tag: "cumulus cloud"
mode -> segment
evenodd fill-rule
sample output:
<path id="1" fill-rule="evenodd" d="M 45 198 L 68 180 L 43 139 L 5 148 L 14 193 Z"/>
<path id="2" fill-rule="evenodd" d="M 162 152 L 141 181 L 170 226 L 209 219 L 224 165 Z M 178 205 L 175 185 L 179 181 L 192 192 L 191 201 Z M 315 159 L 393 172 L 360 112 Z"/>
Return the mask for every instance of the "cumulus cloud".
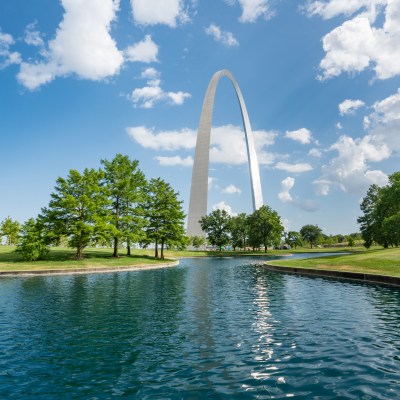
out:
<path id="1" fill-rule="evenodd" d="M 239 19 L 239 21 L 243 23 L 251 22 L 256 22 L 257 19 L 261 17 L 267 20 L 271 18 L 274 14 L 270 6 L 270 0 L 237 0 L 237 1 L 240 5 L 242 9 L 242 13 Z M 237 2 L 234 0 L 226 0 L 226 4 L 233 5 Z"/>
<path id="2" fill-rule="evenodd" d="M 127 132 L 129 136 L 143 147 L 158 151 L 162 150 L 167 151 L 175 151 L 181 149 L 187 150 L 195 148 L 197 131 L 185 128 L 180 131 L 163 131 L 156 133 L 154 131 L 143 126 L 138 126 L 127 128 Z"/>
<path id="3" fill-rule="evenodd" d="M 147 81 L 147 85 L 141 88 L 137 88 L 133 90 L 129 98 L 133 103 L 135 107 L 144 108 L 153 108 L 157 103 L 164 102 L 174 105 L 182 105 L 186 99 L 191 97 L 190 94 L 182 91 L 176 92 L 166 92 L 161 86 L 161 80 L 158 79 L 160 74 L 154 69 L 148 69 L 143 72 L 142 73 L 141 77 L 151 78 Z"/>
<path id="4" fill-rule="evenodd" d="M 393 152 L 400 152 L 400 88 L 396 93 L 380 101 L 376 102 L 373 106 L 374 112 L 368 116 L 368 126 L 370 130 L 370 134 L 374 140 L 387 145 Z"/>
<path id="5" fill-rule="evenodd" d="M 309 150 L 308 155 L 316 158 L 320 158 L 322 155 L 322 154 L 321 150 L 320 150 L 316 148 L 313 148 Z"/>
<path id="6" fill-rule="evenodd" d="M 131 0 L 131 5 L 134 19 L 137 24 L 144 25 L 149 25 L 164 24 L 172 27 L 176 27 L 178 21 L 186 21 L 188 17 L 183 8 L 183 1 L 179 0 Z"/>
<path id="7" fill-rule="evenodd" d="M 210 150 L 210 163 L 216 163 L 234 165 L 244 164 L 248 162 L 247 155 L 246 144 L 243 130 L 239 127 L 232 125 L 224 125 L 224 126 L 212 128 Z M 127 132 L 129 136 L 143 147 L 159 151 L 191 150 L 195 148 L 197 136 L 197 131 L 187 128 L 175 131 L 163 131 L 157 132 L 144 126 L 128 127 Z M 275 156 L 266 151 L 266 147 L 273 144 L 276 136 L 276 132 L 260 131 L 254 131 L 254 141 L 259 164 L 264 165 L 270 165 L 274 160 Z"/>
<path id="8" fill-rule="evenodd" d="M 288 203 L 293 205 L 305 211 L 312 212 L 316 211 L 318 208 L 317 204 L 311 200 L 305 200 L 301 201 L 298 199 L 294 199 L 290 193 L 290 190 L 294 187 L 295 179 L 291 177 L 288 177 L 281 181 L 281 191 L 278 195 L 278 198 L 284 203 Z"/>
<path id="9" fill-rule="evenodd" d="M 291 177 L 288 177 L 281 181 L 281 191 L 278 195 L 278 198 L 283 202 L 292 202 L 293 200 L 292 195 L 291 197 L 290 190 L 291 190 L 295 183 L 295 179 Z"/>
<path id="10" fill-rule="evenodd" d="M 301 163 L 291 164 L 284 162 L 278 162 L 275 166 L 276 169 L 282 170 L 293 173 L 302 173 L 310 171 L 313 169 L 311 165 L 307 163 Z"/>
<path id="11" fill-rule="evenodd" d="M 366 0 L 352 1 L 331 0 L 327 1 L 311 1 L 306 9 L 309 15 L 319 15 L 326 19 L 342 14 L 349 16 L 359 12 L 355 16 L 330 32 L 323 39 L 323 48 L 326 53 L 320 64 L 321 73 L 319 79 L 328 79 L 339 75 L 344 72 L 351 73 L 357 73 L 369 68 L 374 69 L 377 79 L 387 79 L 400 74 L 400 26 L 399 22 L 400 10 L 400 2 L 396 0 Z M 382 26 L 380 17 L 383 12 L 385 21 Z"/>
<path id="12" fill-rule="evenodd" d="M 210 162 L 215 163 L 220 163 L 234 165 L 238 165 L 247 163 L 247 153 L 244 133 L 241 127 L 231 125 L 226 125 L 212 128 L 211 137 Z M 264 165 L 268 165 L 272 163 L 274 159 L 274 155 L 266 151 L 265 148 L 270 145 L 273 144 L 276 136 L 276 132 L 260 131 L 254 131 L 254 142 L 259 164 Z"/>
<path id="13" fill-rule="evenodd" d="M 241 194 L 241 190 L 234 185 L 232 183 L 222 190 L 223 193 L 230 194 Z"/>
<path id="14" fill-rule="evenodd" d="M 235 38 L 231 32 L 223 31 L 222 31 L 220 27 L 214 24 L 210 24 L 209 26 L 205 28 L 205 33 L 210 36 L 214 38 L 214 40 L 223 44 L 224 46 L 229 47 L 237 46 L 240 44 L 239 43 L 236 38 Z"/>
<path id="15" fill-rule="evenodd" d="M 309 144 L 311 141 L 312 136 L 311 132 L 307 129 L 306 128 L 302 128 L 294 131 L 286 131 L 285 137 L 299 142 L 302 144 Z"/>
<path id="16" fill-rule="evenodd" d="M 159 162 L 160 165 L 165 166 L 176 166 L 178 165 L 186 167 L 191 167 L 193 164 L 193 158 L 190 156 L 185 157 L 187 158 L 183 158 L 179 156 L 165 157 L 167 156 L 158 156 L 154 158 Z"/>
<path id="17" fill-rule="evenodd" d="M 21 63 L 21 58 L 20 53 L 11 51 L 11 46 L 15 43 L 14 39 L 11 34 L 4 33 L 0 31 L 0 69 L 1 69 L 13 64 L 17 64 Z"/>
<path id="18" fill-rule="evenodd" d="M 125 49 L 124 54 L 127 61 L 138 62 L 142 62 L 146 63 L 157 62 L 158 46 L 152 40 L 151 35 L 146 35 L 144 39 L 136 44 L 132 45 Z"/>
<path id="19" fill-rule="evenodd" d="M 338 105 L 338 107 L 340 115 L 349 115 L 354 114 L 357 109 L 365 105 L 364 101 L 358 100 L 353 100 L 347 99 Z"/>
<path id="20" fill-rule="evenodd" d="M 40 61 L 28 62 L 22 62 L 17 78 L 28 89 L 33 90 L 59 76 L 74 74 L 81 78 L 93 80 L 100 80 L 114 75 L 118 73 L 123 63 L 123 54 L 118 49 L 115 42 L 110 34 L 111 24 L 115 19 L 119 6 L 119 1 L 113 0 L 61 0 L 65 11 L 62 21 L 59 25 L 54 39 L 50 40 L 48 44 L 48 49 Z M 39 36 L 36 34 L 28 40 L 39 43 Z"/>
<path id="21" fill-rule="evenodd" d="M 217 203 L 211 206 L 213 211 L 218 210 L 224 210 L 231 216 L 236 216 L 237 214 L 232 211 L 232 207 L 224 202 L 225 201 L 220 201 L 222 202 Z"/>
<path id="22" fill-rule="evenodd" d="M 24 40 L 26 44 L 37 47 L 44 47 L 45 44 L 42 38 L 42 37 L 41 33 L 37 30 L 37 23 L 36 22 L 28 24 L 25 30 L 25 35 Z"/>
<path id="23" fill-rule="evenodd" d="M 387 183 L 387 175 L 383 172 L 379 170 L 371 170 L 369 166 L 369 162 L 378 162 L 388 158 L 390 155 L 390 151 L 386 144 L 375 141 L 372 137 L 368 135 L 362 138 L 354 139 L 343 134 L 339 140 L 330 147 L 330 151 L 337 151 L 337 156 L 330 160 L 330 162 L 322 167 L 322 177 L 315 182 L 318 194 L 326 195 L 332 185 L 338 185 L 344 192 L 349 193 L 358 194 L 362 193 L 372 184 L 383 185 Z"/>

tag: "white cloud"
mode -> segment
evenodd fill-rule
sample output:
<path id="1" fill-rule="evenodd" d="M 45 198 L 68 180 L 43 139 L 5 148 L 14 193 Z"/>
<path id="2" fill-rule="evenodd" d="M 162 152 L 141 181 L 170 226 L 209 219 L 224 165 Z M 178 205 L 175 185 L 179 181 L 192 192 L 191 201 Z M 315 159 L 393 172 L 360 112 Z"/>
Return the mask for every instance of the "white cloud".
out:
<path id="1" fill-rule="evenodd" d="M 125 49 L 124 54 L 127 61 L 136 62 L 142 62 L 146 63 L 157 62 L 158 46 L 152 40 L 151 35 L 146 35 L 144 39 L 136 44 L 132 45 Z"/>
<path id="2" fill-rule="evenodd" d="M 148 68 L 147 68 L 143 71 L 142 72 L 140 78 L 145 79 L 158 79 L 160 75 L 159 71 L 158 71 L 154 68 L 150 67 Z"/>
<path id="3" fill-rule="evenodd" d="M 149 25 L 164 24 L 172 27 L 176 27 L 178 21 L 186 21 L 188 17 L 184 11 L 183 6 L 183 1 L 179 0 L 131 0 L 132 11 L 135 22 L 141 25 Z"/>
<path id="4" fill-rule="evenodd" d="M 293 200 L 292 195 L 291 197 L 290 191 L 294 185 L 295 183 L 295 179 L 291 177 L 288 177 L 281 181 L 281 191 L 278 195 L 278 198 L 283 202 L 292 202 Z"/>
<path id="5" fill-rule="evenodd" d="M 151 78 L 147 81 L 147 85 L 141 88 L 137 88 L 133 90 L 129 98 L 133 103 L 135 107 L 146 108 L 153 108 L 158 102 L 167 102 L 173 105 L 182 105 L 186 98 L 190 98 L 191 94 L 182 91 L 176 92 L 165 92 L 163 88 L 161 88 L 161 82 L 159 78 L 159 73 L 154 69 L 146 69 L 141 75 L 141 77 Z"/>
<path id="6" fill-rule="evenodd" d="M 218 26 L 214 24 L 210 24 L 206 29 L 205 27 L 205 33 L 208 35 L 213 37 L 215 41 L 222 43 L 223 45 L 228 47 L 237 46 L 239 45 L 239 43 L 236 38 L 235 38 L 231 32 L 223 31 Z"/>
<path id="7" fill-rule="evenodd" d="M 216 186 L 215 183 L 217 180 L 217 178 L 212 177 L 208 177 L 208 190 L 209 190 Z"/>
<path id="8" fill-rule="evenodd" d="M 191 167 L 193 164 L 193 158 L 190 156 L 185 157 L 187 158 L 183 158 L 179 156 L 165 157 L 167 156 L 158 156 L 154 158 L 159 162 L 160 165 L 165 166 L 174 166 L 178 165 L 186 167 Z"/>
<path id="9" fill-rule="evenodd" d="M 241 194 L 241 190 L 234 185 L 232 184 L 231 184 L 226 187 L 226 188 L 222 190 L 223 193 L 232 194 Z"/>
<path id="10" fill-rule="evenodd" d="M 25 35 L 24 40 L 26 44 L 33 46 L 39 47 L 43 47 L 45 44 L 42 38 L 41 34 L 36 28 L 36 22 L 30 24 L 28 24 L 25 30 Z"/>
<path id="11" fill-rule="evenodd" d="M 400 88 L 395 94 L 375 103 L 373 107 L 375 111 L 367 117 L 367 126 L 370 130 L 370 134 L 374 140 L 380 143 L 385 144 L 394 152 L 400 152 Z"/>
<path id="12" fill-rule="evenodd" d="M 331 18 L 340 14 L 349 15 L 361 11 L 353 19 L 346 21 L 323 37 L 323 47 L 326 53 L 320 64 L 321 72 L 320 79 L 328 79 L 339 75 L 344 72 L 353 73 L 362 71 L 370 67 L 374 69 L 377 79 L 387 79 L 400 74 L 400 4 L 398 0 L 373 0 L 347 1 L 331 0 L 326 2 L 316 1 L 311 2 L 307 10 L 310 15 L 320 15 L 324 18 Z M 379 16 L 384 9 L 384 22 L 382 27 Z"/>
<path id="13" fill-rule="evenodd" d="M 359 194 L 363 192 L 373 183 L 380 185 L 386 184 L 387 180 L 386 174 L 379 170 L 373 170 L 369 169 L 369 163 L 382 161 L 390 156 L 390 150 L 386 145 L 376 141 L 370 136 L 356 139 L 343 135 L 339 139 L 336 143 L 331 146 L 330 150 L 337 151 L 338 155 L 332 159 L 328 164 L 322 167 L 322 177 L 315 182 L 318 194 L 327 194 L 331 185 L 338 185 L 344 192 L 349 193 Z"/>
<path id="14" fill-rule="evenodd" d="M 286 131 L 285 137 L 286 137 L 299 142 L 302 144 L 307 144 L 311 142 L 311 138 L 312 136 L 311 132 L 307 129 L 306 128 L 302 128 L 294 131 Z"/>
<path id="15" fill-rule="evenodd" d="M 213 211 L 218 210 L 224 210 L 231 216 L 236 216 L 237 214 L 232 211 L 232 207 L 224 202 L 225 201 L 222 201 L 216 204 L 212 205 L 212 209 Z"/>
<path id="16" fill-rule="evenodd" d="M 238 165 L 247 163 L 247 153 L 244 133 L 240 127 L 229 125 L 213 128 L 211 135 L 210 162 L 234 165 Z M 191 150 L 195 148 L 197 135 L 197 131 L 187 128 L 177 131 L 163 131 L 157 132 L 144 126 L 128 127 L 127 132 L 129 136 L 143 147 L 159 151 Z M 254 131 L 254 140 L 259 164 L 266 165 L 273 163 L 274 155 L 267 152 L 264 148 L 273 143 L 276 136 L 276 132 L 258 131 Z"/>
<path id="17" fill-rule="evenodd" d="M 230 125 L 226 125 L 212 128 L 211 137 L 210 162 L 237 165 L 247 163 L 247 153 L 244 133 L 241 127 Z M 259 164 L 264 165 L 268 165 L 272 163 L 274 159 L 274 155 L 265 151 L 265 147 L 273 144 L 276 136 L 276 132 L 260 131 L 254 131 L 254 142 Z"/>
<path id="18" fill-rule="evenodd" d="M 313 157 L 320 158 L 322 156 L 322 152 L 318 149 L 316 148 L 312 148 L 308 153 L 308 155 Z"/>
<path id="19" fill-rule="evenodd" d="M 340 130 L 344 128 L 343 127 L 341 123 L 339 122 L 338 121 L 335 125 L 336 128 Z"/>
<path id="20" fill-rule="evenodd" d="M 357 109 L 365 105 L 364 101 L 358 100 L 353 100 L 347 99 L 338 105 L 338 108 L 341 116 L 345 115 L 349 115 L 354 114 Z"/>
<path id="21" fill-rule="evenodd" d="M 291 164 L 284 162 L 278 162 L 275 166 L 276 169 L 282 170 L 293 173 L 302 173 L 307 172 L 313 169 L 311 165 L 307 163 L 303 163 Z"/>
<path id="22" fill-rule="evenodd" d="M 295 179 L 291 177 L 288 177 L 281 181 L 281 191 L 278 195 L 278 198 L 284 203 L 288 203 L 293 205 L 305 211 L 312 212 L 316 211 L 318 208 L 317 204 L 311 200 L 305 200 L 301 201 L 298 199 L 294 199 L 290 193 L 290 190 L 294 187 Z"/>
<path id="23" fill-rule="evenodd" d="M 185 128 L 180 131 L 162 131 L 154 134 L 154 131 L 143 126 L 138 126 L 127 128 L 127 132 L 129 136 L 143 147 L 159 151 L 159 150 L 174 151 L 181 149 L 187 150 L 195 148 L 197 132 L 193 130 Z"/>
<path id="24" fill-rule="evenodd" d="M 11 34 L 3 33 L 0 30 L 0 69 L 5 68 L 10 65 L 15 64 L 21 64 L 21 58 L 20 53 L 11 51 L 11 47 L 15 42 Z"/>
<path id="25" fill-rule="evenodd" d="M 325 196 L 329 194 L 331 183 L 332 185 L 332 182 L 328 180 L 324 179 L 318 179 L 312 182 L 315 186 L 315 191 L 317 195 Z"/>
<path id="26" fill-rule="evenodd" d="M 110 34 L 111 24 L 115 19 L 119 6 L 119 0 L 62 0 L 62 4 L 65 10 L 64 17 L 57 30 L 55 38 L 49 41 L 47 54 L 41 61 L 29 62 L 22 62 L 20 70 L 17 77 L 20 82 L 29 89 L 33 90 L 59 76 L 65 76 L 71 74 L 75 74 L 81 78 L 93 80 L 100 80 L 114 75 L 118 73 L 123 63 L 123 54 L 118 49 L 115 42 Z"/>
<path id="27" fill-rule="evenodd" d="M 251 22 L 255 22 L 258 18 L 262 17 L 267 20 L 271 18 L 274 14 L 270 7 L 270 0 L 236 0 L 242 8 L 242 14 L 239 19 L 241 23 Z M 234 0 L 226 0 L 226 4 L 233 5 L 237 2 Z"/>

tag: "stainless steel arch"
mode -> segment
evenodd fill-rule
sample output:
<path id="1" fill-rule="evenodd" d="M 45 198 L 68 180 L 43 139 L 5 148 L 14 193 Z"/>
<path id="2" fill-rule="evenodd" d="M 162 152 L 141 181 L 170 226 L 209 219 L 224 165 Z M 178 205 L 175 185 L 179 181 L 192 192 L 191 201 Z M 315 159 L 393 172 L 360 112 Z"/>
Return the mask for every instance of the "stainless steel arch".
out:
<path id="1" fill-rule="evenodd" d="M 204 100 L 200 120 L 197 138 L 194 162 L 192 174 L 192 178 L 187 229 L 188 236 L 205 236 L 199 223 L 200 218 L 207 214 L 208 180 L 209 155 L 212 118 L 216 89 L 221 78 L 225 76 L 229 78 L 233 85 L 239 102 L 244 127 L 251 182 L 253 209 L 255 210 L 259 208 L 263 205 L 263 201 L 259 170 L 252 131 L 247 111 L 243 97 L 239 87 L 234 77 L 228 70 L 224 69 L 215 73 L 209 83 Z"/>

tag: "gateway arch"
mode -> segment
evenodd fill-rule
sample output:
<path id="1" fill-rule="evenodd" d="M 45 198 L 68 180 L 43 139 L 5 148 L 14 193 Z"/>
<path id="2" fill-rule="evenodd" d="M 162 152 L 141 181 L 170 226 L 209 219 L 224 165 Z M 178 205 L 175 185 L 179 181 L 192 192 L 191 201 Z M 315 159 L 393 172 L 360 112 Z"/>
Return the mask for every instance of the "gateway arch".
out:
<path id="1" fill-rule="evenodd" d="M 224 69 L 215 73 L 211 79 L 204 98 L 198 131 L 192 177 L 189 208 L 187 231 L 187 236 L 204 236 L 199 220 L 207 214 L 208 180 L 209 158 L 210 141 L 212 122 L 212 118 L 216 89 L 221 78 L 225 76 L 229 78 L 233 85 L 239 102 L 244 128 L 251 183 L 253 209 L 256 210 L 262 206 L 263 202 L 259 170 L 252 131 L 248 115 L 243 97 L 239 87 L 234 77 L 228 70 Z"/>

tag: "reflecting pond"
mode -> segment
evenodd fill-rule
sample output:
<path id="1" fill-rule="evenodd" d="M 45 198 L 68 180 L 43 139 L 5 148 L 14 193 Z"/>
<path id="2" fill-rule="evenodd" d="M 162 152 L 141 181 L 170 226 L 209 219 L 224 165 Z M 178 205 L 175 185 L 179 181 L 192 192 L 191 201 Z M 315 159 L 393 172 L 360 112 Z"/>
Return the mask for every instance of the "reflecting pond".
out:
<path id="1" fill-rule="evenodd" d="M 400 288 L 322 278 L 288 275 L 266 271 L 262 265 L 263 257 L 240 257 L 234 258 L 209 258 L 181 260 L 181 266 L 156 270 L 100 274 L 0 279 L 0 398 L 27 399 L 112 399 L 117 398 L 140 399 L 286 399 L 396 399 L 400 394 Z"/>

